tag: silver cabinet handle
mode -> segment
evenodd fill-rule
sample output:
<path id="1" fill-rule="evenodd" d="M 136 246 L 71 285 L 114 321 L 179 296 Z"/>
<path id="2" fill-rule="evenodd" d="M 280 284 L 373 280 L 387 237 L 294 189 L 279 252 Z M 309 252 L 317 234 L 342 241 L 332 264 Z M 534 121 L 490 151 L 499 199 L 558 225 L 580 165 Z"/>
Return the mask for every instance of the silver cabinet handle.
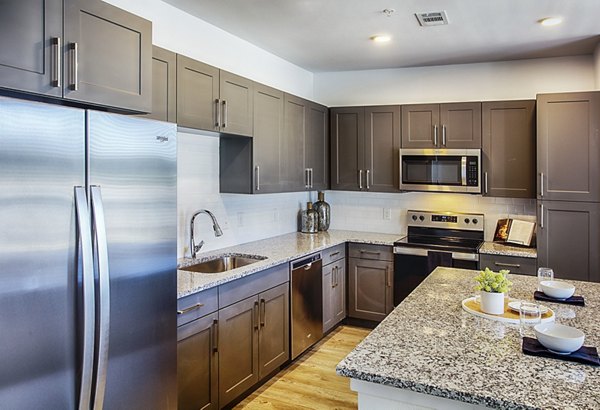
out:
<path id="1" fill-rule="evenodd" d="M 219 338 L 218 331 L 218 320 L 214 319 L 216 320 L 213 320 L 212 328 L 213 326 L 212 332 L 213 330 L 212 337 L 212 345 L 213 343 L 212 350 L 215 353 L 219 352 L 218 351 Z"/>
<path id="2" fill-rule="evenodd" d="M 108 362 L 110 322 L 110 278 L 107 239 L 103 203 L 101 195 L 101 188 L 98 186 L 90 186 L 93 229 L 96 241 L 97 264 L 98 270 L 98 281 L 99 311 L 97 328 L 99 333 L 97 346 L 98 350 L 97 358 L 96 389 L 94 396 L 94 408 L 102 409 L 105 389 Z"/>
<path id="3" fill-rule="evenodd" d="M 62 59 L 61 50 L 61 37 L 53 37 L 51 40 L 51 48 L 52 74 L 51 85 L 54 87 L 61 87 L 61 57 Z"/>
<path id="4" fill-rule="evenodd" d="M 257 301 L 254 302 L 253 311 L 253 319 L 254 329 L 257 330 L 259 329 L 259 321 L 258 317 L 259 313 L 259 302 Z"/>
<path id="5" fill-rule="evenodd" d="M 70 73 L 71 71 L 70 80 L 70 86 L 71 90 L 76 91 L 78 90 L 78 43 L 70 43 L 70 52 L 71 56 L 70 63 Z"/>
<path id="6" fill-rule="evenodd" d="M 305 184 L 305 188 L 308 189 L 309 187 L 309 178 L 308 174 L 309 170 L 308 168 L 305 168 L 304 172 Z"/>
<path id="7" fill-rule="evenodd" d="M 256 191 L 259 191 L 260 189 L 260 169 L 259 165 L 256 165 L 255 168 L 256 180 L 255 184 L 256 188 Z"/>
<path id="8" fill-rule="evenodd" d="M 360 253 L 363 254 L 370 254 L 378 256 L 382 255 L 381 254 L 381 252 L 370 251 L 366 250 L 360 250 Z"/>
<path id="9" fill-rule="evenodd" d="M 204 306 L 204 304 L 202 303 L 197 303 L 197 304 L 190 306 L 181 310 L 177 310 L 177 314 L 179 315 L 184 314 L 193 310 L 199 309 L 200 308 Z"/>
<path id="10" fill-rule="evenodd" d="M 220 101 L 219 99 L 215 99 L 215 127 L 219 127 L 220 125 L 221 120 L 220 105 Z"/>
<path id="11" fill-rule="evenodd" d="M 222 128 L 226 128 L 227 126 L 228 118 L 228 114 L 227 101 L 225 100 L 224 99 L 222 103 L 223 109 L 223 119 Z"/>
<path id="12" fill-rule="evenodd" d="M 366 189 L 369 190 L 370 188 L 370 169 L 367 169 L 366 172 Z"/>
<path id="13" fill-rule="evenodd" d="M 437 146 L 438 144 L 438 126 L 436 125 L 434 125 L 434 138 L 433 143 L 434 141 L 434 146 Z"/>
<path id="14" fill-rule="evenodd" d="M 332 268 L 332 288 L 335 288 L 337 285 L 337 266 Z"/>
<path id="15" fill-rule="evenodd" d="M 261 306 L 260 321 L 260 325 L 261 327 L 265 327 L 266 323 L 266 303 L 265 299 L 261 298 L 260 302 Z"/>
<path id="16" fill-rule="evenodd" d="M 484 175 L 484 193 L 487 194 L 488 194 L 488 172 L 485 172 Z"/>
<path id="17" fill-rule="evenodd" d="M 446 127 L 444 124 L 442 127 L 442 144 L 445 148 L 446 144 Z"/>
<path id="18" fill-rule="evenodd" d="M 386 281 L 387 287 L 391 288 L 392 287 L 391 278 L 391 274 L 390 269 L 387 269 L 386 272 Z"/>
<path id="19" fill-rule="evenodd" d="M 81 358 L 82 362 L 81 366 L 80 405 L 81 410 L 90 408 L 93 373 L 94 348 L 95 332 L 95 305 L 94 274 L 93 252 L 89 210 L 88 209 L 85 188 L 77 186 L 74 191 L 77 228 L 79 240 L 81 244 L 82 288 L 83 328 Z"/>
<path id="20" fill-rule="evenodd" d="M 332 258 L 340 254 L 340 252 L 338 251 L 330 254 L 330 258 Z"/>
<path id="21" fill-rule="evenodd" d="M 544 206 L 542 203 L 540 206 L 540 229 L 543 229 L 544 227 Z"/>
<path id="22" fill-rule="evenodd" d="M 520 264 L 504 263 L 498 262 L 494 262 L 494 265 L 500 267 L 505 267 L 520 268 Z"/>
<path id="23" fill-rule="evenodd" d="M 310 188 L 313 188 L 314 186 L 314 176 L 313 169 L 311 168 L 309 169 L 310 181 Z"/>
<path id="24" fill-rule="evenodd" d="M 544 172 L 540 173 L 540 196 L 543 197 L 544 195 Z"/>
<path id="25" fill-rule="evenodd" d="M 362 180 L 363 170 L 361 169 L 358 174 L 359 189 L 363 190 Z"/>

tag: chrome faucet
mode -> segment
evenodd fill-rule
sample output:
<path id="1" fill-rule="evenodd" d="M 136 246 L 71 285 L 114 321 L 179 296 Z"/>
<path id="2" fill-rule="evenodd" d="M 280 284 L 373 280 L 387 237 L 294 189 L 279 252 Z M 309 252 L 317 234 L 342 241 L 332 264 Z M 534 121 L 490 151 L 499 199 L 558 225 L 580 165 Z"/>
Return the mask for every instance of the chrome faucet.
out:
<path id="1" fill-rule="evenodd" d="M 190 226 L 190 245 L 191 255 L 195 260 L 197 252 L 201 249 L 204 244 L 203 239 L 197 246 L 195 243 L 194 234 L 194 230 L 195 218 L 200 214 L 204 213 L 208 215 L 212 220 L 215 237 L 218 237 L 224 235 L 217 221 L 215 216 L 209 210 L 203 209 L 194 213 L 191 219 Z"/>

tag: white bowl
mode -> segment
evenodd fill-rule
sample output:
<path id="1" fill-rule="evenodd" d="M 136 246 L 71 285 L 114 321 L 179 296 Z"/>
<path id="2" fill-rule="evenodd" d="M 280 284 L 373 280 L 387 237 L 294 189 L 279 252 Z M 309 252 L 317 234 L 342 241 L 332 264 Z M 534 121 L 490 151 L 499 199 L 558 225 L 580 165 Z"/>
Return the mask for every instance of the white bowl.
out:
<path id="1" fill-rule="evenodd" d="M 534 331 L 539 342 L 548 349 L 555 352 L 565 354 L 571 353 L 577 350 L 583 345 L 585 337 L 584 333 L 580 330 L 572 327 L 552 322 L 550 323 L 544 323 L 534 326 Z"/>
<path id="2" fill-rule="evenodd" d="M 539 283 L 543 291 L 547 296 L 558 299 L 566 299 L 570 297 L 574 294 L 575 290 L 574 286 L 566 282 L 558 281 L 550 280 L 552 281 L 543 281 Z"/>

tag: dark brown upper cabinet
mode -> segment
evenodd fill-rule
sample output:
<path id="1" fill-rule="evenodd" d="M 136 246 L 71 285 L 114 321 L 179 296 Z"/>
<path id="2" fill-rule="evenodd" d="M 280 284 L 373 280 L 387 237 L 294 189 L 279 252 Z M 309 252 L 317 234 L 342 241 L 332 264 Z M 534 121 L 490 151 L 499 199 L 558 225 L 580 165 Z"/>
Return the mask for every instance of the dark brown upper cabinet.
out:
<path id="1" fill-rule="evenodd" d="M 537 195 L 539 199 L 550 200 L 600 202 L 600 92 L 583 92 L 579 93 L 543 94 L 537 96 Z"/>
<path id="2" fill-rule="evenodd" d="M 400 106 L 375 106 L 373 107 L 352 107 L 332 108 L 331 115 L 331 188 L 337 190 L 366 190 L 384 192 L 399 192 L 399 186 L 398 151 L 400 147 Z"/>
<path id="3" fill-rule="evenodd" d="M 253 124 L 253 91 L 254 85 L 251 80 L 244 78 L 182 55 L 177 55 L 177 122 L 179 126 L 245 136 L 252 136 Z"/>
<path id="4" fill-rule="evenodd" d="M 536 148 L 535 115 L 535 100 L 526 100 L 524 101 L 510 101 L 482 102 L 482 136 L 483 194 L 488 196 L 518 198 L 535 198 Z"/>
<path id="5" fill-rule="evenodd" d="M 152 70 L 152 77 L 153 81 L 152 92 L 152 110 L 148 117 L 158 120 L 172 122 L 176 122 L 176 77 L 177 73 L 176 68 L 176 54 L 168 50 L 153 45 Z"/>
<path id="6" fill-rule="evenodd" d="M 471 103 L 423 104 L 402 106 L 402 148 L 458 148 L 462 149 L 481 148 L 481 103 Z"/>
<path id="7" fill-rule="evenodd" d="M 151 108 L 152 80 L 152 24 L 146 20 L 99 0 L 54 0 L 38 1 L 26 0 L 17 2 L 4 2 L 0 16 L 0 51 L 0 87 L 31 93 L 63 98 L 87 104 L 140 112 L 149 112 Z"/>
<path id="8" fill-rule="evenodd" d="M 319 104 L 312 102 L 308 102 L 305 147 L 305 169 L 310 170 L 308 175 L 309 189 L 314 190 L 324 190 L 329 188 L 329 142 L 328 138 L 329 112 L 328 108 Z"/>

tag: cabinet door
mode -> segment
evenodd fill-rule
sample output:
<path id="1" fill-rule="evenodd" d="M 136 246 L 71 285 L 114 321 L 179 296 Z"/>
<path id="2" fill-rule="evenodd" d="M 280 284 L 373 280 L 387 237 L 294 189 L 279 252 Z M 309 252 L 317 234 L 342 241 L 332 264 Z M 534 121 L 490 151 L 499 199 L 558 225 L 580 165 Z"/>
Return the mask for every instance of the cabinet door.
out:
<path id="1" fill-rule="evenodd" d="M 483 132 L 482 136 L 483 188 L 484 195 L 498 197 L 521 198 L 535 198 L 536 146 L 534 101 L 513 101 L 483 102 L 482 107 Z"/>
<path id="2" fill-rule="evenodd" d="M 355 258 L 350 258 L 348 266 L 349 272 L 349 316 L 355 318 L 377 321 L 382 321 L 393 308 L 393 265 L 391 262 L 375 260 L 366 260 Z"/>
<path id="3" fill-rule="evenodd" d="M 322 283 L 323 305 L 323 334 L 329 330 L 334 326 L 333 307 L 334 303 L 335 291 L 333 273 L 335 269 L 335 263 L 326 265 L 322 267 Z"/>
<path id="4" fill-rule="evenodd" d="M 592 203 L 549 201 L 538 201 L 538 229 L 537 233 L 538 249 L 538 266 L 553 268 L 556 278 L 600 282 L 600 228 L 600 204 Z"/>
<path id="5" fill-rule="evenodd" d="M 495 271 L 503 269 L 510 270 L 511 275 L 512 274 L 532 275 L 533 276 L 537 275 L 537 258 L 532 258 L 520 257 L 503 255 L 487 254 L 479 254 L 479 269 L 483 270 L 487 267 Z"/>
<path id="6" fill-rule="evenodd" d="M 258 381 L 258 348 L 259 306 L 258 297 L 251 297 L 219 310 L 219 338 L 218 342 L 219 358 L 219 403 L 221 407 L 225 406 Z"/>
<path id="7" fill-rule="evenodd" d="M 580 93 L 546 94 L 538 96 L 537 111 L 537 153 L 539 178 L 538 179 L 538 198 L 548 200 L 580 201 L 595 202 L 600 201 L 600 91 Z"/>
<path id="8" fill-rule="evenodd" d="M 177 73 L 176 68 L 176 61 L 177 57 L 175 53 L 153 45 L 152 70 L 152 112 L 146 116 L 161 121 L 176 122 L 176 77 Z"/>
<path id="9" fill-rule="evenodd" d="M 59 70 L 62 56 L 59 49 L 58 38 L 62 42 L 62 0 L 21 0 L 19 1 L 5 1 L 1 2 L 0 23 L 0 87 L 53 96 L 62 96 L 62 74 Z"/>
<path id="10" fill-rule="evenodd" d="M 177 374 L 178 394 L 177 407 L 181 410 L 218 409 L 218 362 L 217 339 L 218 314 L 214 313 L 203 317 L 178 328 L 177 363 Z"/>
<path id="11" fill-rule="evenodd" d="M 402 129 L 401 144 L 402 148 L 436 148 L 441 143 L 439 126 L 440 120 L 440 108 L 439 104 L 421 104 L 417 105 L 406 105 L 402 106 Z"/>
<path id="12" fill-rule="evenodd" d="M 399 160 L 400 138 L 400 106 L 380 106 L 378 107 L 365 107 L 365 188 L 372 191 L 385 192 L 399 192 Z"/>
<path id="13" fill-rule="evenodd" d="M 290 329 L 289 324 L 289 282 L 288 282 L 259 294 L 260 313 L 259 352 L 259 378 L 262 379 L 276 370 L 289 359 L 289 333 Z"/>
<path id="14" fill-rule="evenodd" d="M 311 189 L 318 190 L 326 190 L 329 186 L 329 153 L 328 128 L 329 121 L 328 108 L 315 103 L 308 102 L 308 113 L 306 131 L 305 145 L 304 149 L 305 153 L 305 167 L 311 170 L 310 180 L 311 184 Z"/>
<path id="15" fill-rule="evenodd" d="M 181 55 L 177 55 L 177 124 L 180 126 L 198 129 L 217 131 L 220 123 L 220 107 L 218 102 L 219 94 L 219 69 L 192 59 Z"/>
<path id="16" fill-rule="evenodd" d="M 148 113 L 152 107 L 152 23 L 135 15 L 99 0 L 65 0 L 64 23 L 64 35 L 65 39 L 63 73 L 64 83 L 63 98 Z"/>
<path id="17" fill-rule="evenodd" d="M 332 302 L 333 324 L 334 325 L 345 319 L 346 315 L 346 270 L 345 268 L 346 260 L 342 259 L 335 263 L 333 274 L 333 297 Z"/>
<path id="18" fill-rule="evenodd" d="M 287 191 L 300 191 L 309 188 L 308 183 L 308 175 L 304 163 L 305 155 L 304 150 L 306 134 L 306 126 L 308 105 L 306 100 L 285 93 L 284 102 L 284 137 L 282 143 L 282 190 Z"/>
<path id="19" fill-rule="evenodd" d="M 222 132 L 245 136 L 252 136 L 253 130 L 253 92 L 254 84 L 252 80 L 221 70 L 220 73 L 220 88 L 219 92 L 220 96 L 221 122 L 220 128 Z"/>
<path id="20" fill-rule="evenodd" d="M 254 94 L 254 126 L 253 149 L 254 166 L 253 173 L 253 193 L 272 193 L 281 191 L 281 167 L 281 161 L 283 130 L 283 118 L 284 97 L 283 92 L 260 84 L 256 84 Z"/>
<path id="21" fill-rule="evenodd" d="M 345 107 L 343 108 L 332 108 L 331 113 L 331 189 L 338 190 L 346 190 L 355 191 L 364 189 L 364 107 Z"/>
<path id="22" fill-rule="evenodd" d="M 440 121 L 441 133 L 438 145 L 441 148 L 445 148 L 476 149 L 481 148 L 481 128 L 482 122 L 481 107 L 481 103 L 453 103 L 449 104 L 440 104 Z"/>

